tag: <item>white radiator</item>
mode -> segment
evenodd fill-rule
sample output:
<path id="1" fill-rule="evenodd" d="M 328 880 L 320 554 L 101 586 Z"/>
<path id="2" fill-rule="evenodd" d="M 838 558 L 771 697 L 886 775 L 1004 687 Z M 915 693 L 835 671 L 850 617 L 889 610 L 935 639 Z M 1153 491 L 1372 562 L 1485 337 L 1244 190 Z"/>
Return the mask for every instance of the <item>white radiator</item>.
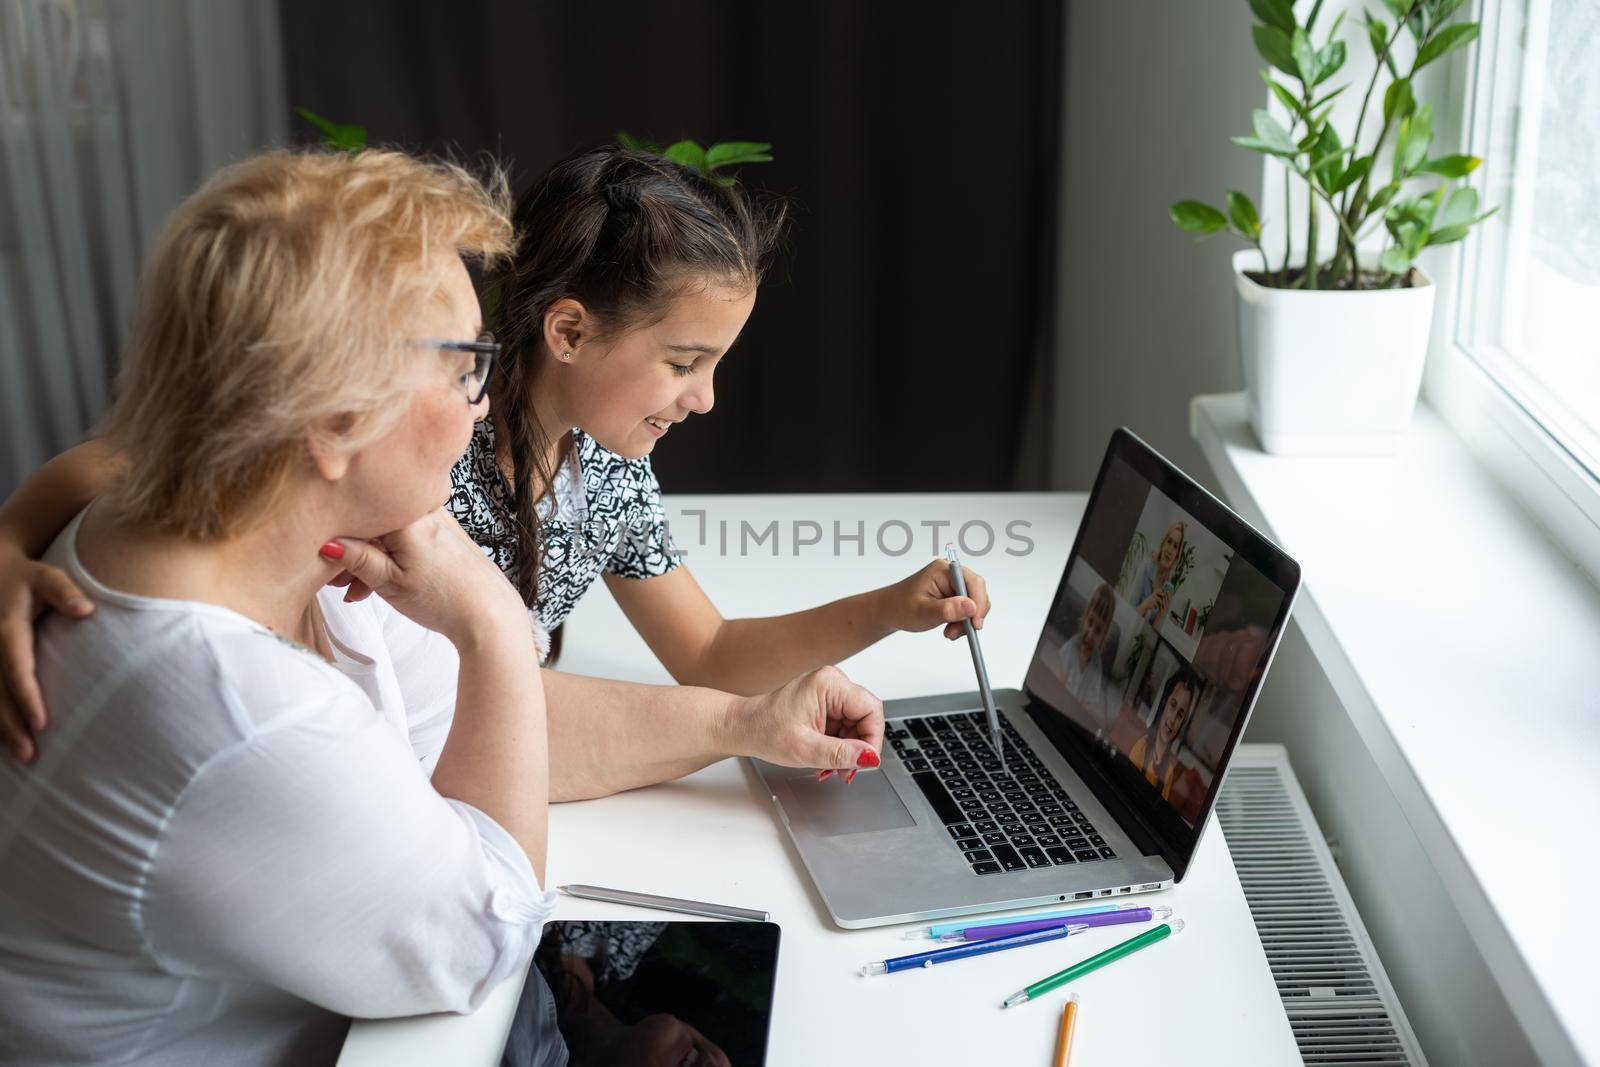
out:
<path id="1" fill-rule="evenodd" d="M 1303 1059 L 1309 1065 L 1426 1066 L 1426 1061 L 1311 812 L 1282 745 L 1239 745 L 1215 809 Z"/>

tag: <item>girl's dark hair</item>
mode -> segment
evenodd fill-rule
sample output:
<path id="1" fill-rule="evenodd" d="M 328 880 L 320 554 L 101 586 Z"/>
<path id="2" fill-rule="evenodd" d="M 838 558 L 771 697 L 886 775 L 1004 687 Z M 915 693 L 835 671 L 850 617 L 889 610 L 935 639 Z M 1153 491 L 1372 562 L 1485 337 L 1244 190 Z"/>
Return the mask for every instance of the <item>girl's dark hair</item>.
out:
<path id="1" fill-rule="evenodd" d="M 605 334 L 621 333 L 664 317 L 674 296 L 705 281 L 757 287 L 780 240 L 788 211 L 782 199 L 749 192 L 738 184 L 725 186 L 697 171 L 657 155 L 610 145 L 576 154 L 556 165 L 519 198 L 512 218 L 522 243 L 513 261 L 491 283 L 490 321 L 506 352 L 505 371 L 491 383 L 492 404 L 506 428 L 508 449 L 516 469 L 512 483 L 518 537 L 517 586 L 526 603 L 535 606 L 540 553 L 537 504 L 552 484 L 550 442 L 569 427 L 540 427 L 532 409 L 532 384 L 541 361 L 545 313 L 561 298 L 575 298 L 597 317 Z M 564 458 L 569 436 L 556 460 Z"/>

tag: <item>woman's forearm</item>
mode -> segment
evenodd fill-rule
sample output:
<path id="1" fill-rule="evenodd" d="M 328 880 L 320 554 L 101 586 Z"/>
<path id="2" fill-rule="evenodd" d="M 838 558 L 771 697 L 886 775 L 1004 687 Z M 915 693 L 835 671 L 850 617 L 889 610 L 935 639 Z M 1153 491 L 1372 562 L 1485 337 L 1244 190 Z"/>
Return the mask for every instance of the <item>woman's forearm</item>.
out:
<path id="1" fill-rule="evenodd" d="M 547 740 L 546 703 L 531 635 L 525 624 L 486 629 L 483 642 L 459 645 L 460 664 L 455 717 L 431 780 L 439 794 L 474 805 L 506 829 L 525 851 L 542 886 L 545 881 L 549 792 L 549 748 Z"/>
<path id="2" fill-rule="evenodd" d="M 590 799 L 681 777 L 729 755 L 741 754 L 729 728 L 738 713 L 739 697 L 705 688 L 642 685 L 546 670 L 542 675 L 548 710 L 552 801 Z"/>
<path id="3" fill-rule="evenodd" d="M 9 542 L 30 559 L 41 556 L 72 518 L 117 478 L 121 470 L 121 458 L 100 440 L 89 440 L 52 459 L 26 479 L 0 507 L 0 541 Z"/>
<path id="4" fill-rule="evenodd" d="M 753 694 L 770 690 L 809 670 L 842 661 L 894 632 L 897 628 L 882 621 L 878 605 L 882 589 L 844 598 L 814 608 L 779 616 L 723 620 L 692 670 L 692 677 L 679 679 L 736 693 Z"/>

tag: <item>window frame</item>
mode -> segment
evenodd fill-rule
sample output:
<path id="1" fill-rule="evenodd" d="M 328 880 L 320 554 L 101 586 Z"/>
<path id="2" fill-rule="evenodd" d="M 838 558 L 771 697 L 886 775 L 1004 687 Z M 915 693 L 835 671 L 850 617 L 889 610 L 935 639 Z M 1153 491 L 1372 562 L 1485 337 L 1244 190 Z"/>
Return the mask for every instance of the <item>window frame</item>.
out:
<path id="1" fill-rule="evenodd" d="M 1600 578 L 1600 482 L 1540 418 L 1537 410 L 1491 369 L 1496 359 L 1477 356 L 1457 339 L 1470 309 L 1466 302 L 1482 252 L 1471 245 L 1490 238 L 1488 226 L 1477 228 L 1469 238 L 1433 261 L 1437 295 L 1424 387 L 1425 398 L 1477 458 L 1487 466 L 1561 549 L 1595 581 Z M 1491 101 L 1494 84 L 1487 71 L 1508 70 L 1499 57 L 1518 46 L 1500 33 L 1507 8 L 1517 0 L 1483 0 L 1477 7 L 1483 29 L 1478 48 L 1470 49 L 1463 65 L 1453 65 L 1441 90 L 1466 152 L 1487 145 L 1493 120 Z M 1482 197 L 1487 198 L 1482 170 L 1473 179 Z"/>

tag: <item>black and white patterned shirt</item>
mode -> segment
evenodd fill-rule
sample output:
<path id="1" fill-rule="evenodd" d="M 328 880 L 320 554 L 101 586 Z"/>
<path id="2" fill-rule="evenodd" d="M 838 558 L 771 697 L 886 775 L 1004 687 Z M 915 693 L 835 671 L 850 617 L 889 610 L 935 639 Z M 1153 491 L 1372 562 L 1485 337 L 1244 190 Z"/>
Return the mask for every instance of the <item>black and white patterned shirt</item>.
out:
<path id="1" fill-rule="evenodd" d="M 664 574 L 679 566 L 679 556 L 670 536 L 660 490 L 648 457 L 629 460 L 606 449 L 581 430 L 572 429 L 575 445 L 554 477 L 552 491 L 540 503 L 542 556 L 537 585 L 536 620 L 546 632 L 557 628 L 602 572 L 629 578 L 646 578 Z M 469 448 L 452 470 L 453 490 L 447 506 L 461 525 L 515 585 L 518 580 L 513 494 L 496 460 L 494 431 L 489 418 L 477 423 Z M 541 657 L 547 651 L 541 640 Z"/>

